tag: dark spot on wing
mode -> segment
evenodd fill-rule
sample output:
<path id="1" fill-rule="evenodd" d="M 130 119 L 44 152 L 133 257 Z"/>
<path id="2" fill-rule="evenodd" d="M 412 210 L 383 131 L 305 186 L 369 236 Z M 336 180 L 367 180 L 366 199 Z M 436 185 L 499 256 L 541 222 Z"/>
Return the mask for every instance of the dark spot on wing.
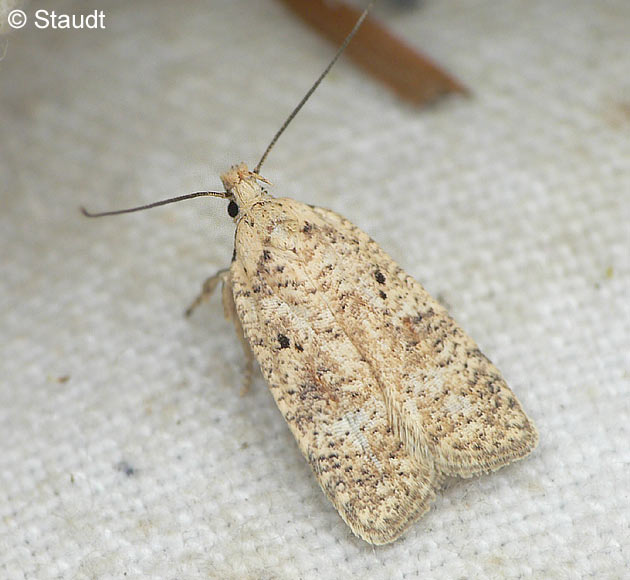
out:
<path id="1" fill-rule="evenodd" d="M 284 349 L 289 347 L 290 346 L 290 342 L 289 338 L 284 335 L 280 333 L 279 333 L 277 337 L 281 349 Z"/>

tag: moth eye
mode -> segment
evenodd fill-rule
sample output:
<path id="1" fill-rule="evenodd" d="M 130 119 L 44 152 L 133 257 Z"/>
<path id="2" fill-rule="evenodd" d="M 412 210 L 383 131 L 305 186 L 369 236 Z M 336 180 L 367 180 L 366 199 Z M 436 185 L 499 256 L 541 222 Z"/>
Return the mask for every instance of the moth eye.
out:
<path id="1" fill-rule="evenodd" d="M 227 208 L 228 215 L 233 218 L 236 217 L 239 211 L 239 208 L 236 202 L 232 200 L 230 200 L 230 201 Z"/>

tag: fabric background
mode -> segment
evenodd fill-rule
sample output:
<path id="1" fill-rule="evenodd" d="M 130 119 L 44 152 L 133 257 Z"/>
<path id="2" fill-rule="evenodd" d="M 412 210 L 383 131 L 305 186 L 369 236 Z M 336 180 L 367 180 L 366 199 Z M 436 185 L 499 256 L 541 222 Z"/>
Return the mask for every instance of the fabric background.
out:
<path id="1" fill-rule="evenodd" d="M 530 458 L 483 478 L 453 482 L 402 539 L 387 547 L 373 548 L 353 536 L 320 491 L 259 374 L 249 395 L 239 397 L 244 363 L 241 348 L 217 296 L 187 321 L 181 314 L 207 276 L 230 262 L 233 228 L 223 200 L 198 200 L 137 215 L 90 221 L 78 214 L 80 204 L 96 210 L 126 207 L 196 190 L 221 188 L 218 174 L 237 161 L 255 164 L 276 129 L 332 56 L 333 49 L 274 2 L 212 1 L 208 2 L 40 2 L 27 6 L 75 13 L 105 10 L 106 31 L 40 31 L 31 24 L 0 39 L 0 160 L 2 272 L 0 291 L 0 578 L 472 578 L 627 578 L 630 555 L 630 300 L 630 4 L 626 0 L 428 1 L 412 12 L 378 12 L 393 30 L 434 57 L 470 87 L 472 98 L 452 98 L 424 111 L 405 106 L 343 59 L 272 152 L 262 172 L 275 183 L 271 192 L 337 210 L 368 232 L 443 303 L 502 371 L 540 431 L 540 446 Z"/>

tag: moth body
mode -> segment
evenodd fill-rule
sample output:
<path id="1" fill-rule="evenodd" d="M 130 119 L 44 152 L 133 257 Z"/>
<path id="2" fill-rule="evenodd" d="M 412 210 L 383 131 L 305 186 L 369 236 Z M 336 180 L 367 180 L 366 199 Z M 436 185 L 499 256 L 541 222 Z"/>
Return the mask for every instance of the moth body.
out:
<path id="1" fill-rule="evenodd" d="M 452 476 L 468 477 L 497 469 L 530 453 L 537 443 L 537 431 L 498 371 L 437 301 L 399 267 L 367 234 L 334 212 L 285 198 L 273 198 L 263 191 L 258 176 L 241 163 L 221 176 L 229 199 L 238 206 L 230 212 L 236 223 L 234 259 L 223 276 L 226 311 L 255 357 L 278 406 L 325 494 L 355 534 L 374 545 L 391 542 L 428 509 L 444 478 Z"/>

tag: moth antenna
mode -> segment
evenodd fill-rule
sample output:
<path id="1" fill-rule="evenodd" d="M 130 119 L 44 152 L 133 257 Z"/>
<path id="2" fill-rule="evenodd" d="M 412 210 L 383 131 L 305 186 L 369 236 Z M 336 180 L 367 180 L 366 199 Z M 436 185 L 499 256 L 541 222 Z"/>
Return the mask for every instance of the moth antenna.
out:
<path id="1" fill-rule="evenodd" d="M 260 168 L 278 139 L 308 100 L 329 72 L 355 35 L 358 31 L 375 1 L 373 0 L 366 7 L 350 32 L 346 37 L 334 56 L 325 69 L 290 114 L 276 133 L 262 156 L 256 167 L 252 173 L 256 175 L 260 173 Z M 83 207 L 80 208 L 84 216 L 92 218 L 130 213 L 144 210 L 198 197 L 211 196 L 223 198 L 229 197 L 228 192 L 196 192 L 136 207 L 126 209 L 94 213 L 89 211 Z"/>
<path id="2" fill-rule="evenodd" d="M 307 92 L 298 104 L 293 110 L 276 133 L 268 146 L 254 170 L 254 173 L 258 174 L 269 153 L 279 138 L 322 81 L 326 77 L 330 70 L 344 51 L 361 26 L 372 6 L 375 0 L 373 0 L 367 6 L 359 18 L 350 32 L 346 37 L 335 55 L 323 72 Z"/>
<path id="3" fill-rule="evenodd" d="M 119 210 L 96 213 L 90 212 L 83 207 L 80 208 L 84 216 L 89 217 L 99 217 L 123 214 L 144 210 L 177 202 L 194 198 L 210 196 L 224 198 L 230 197 L 227 192 L 197 192 L 155 202 L 149 204 L 131 208 Z"/>

